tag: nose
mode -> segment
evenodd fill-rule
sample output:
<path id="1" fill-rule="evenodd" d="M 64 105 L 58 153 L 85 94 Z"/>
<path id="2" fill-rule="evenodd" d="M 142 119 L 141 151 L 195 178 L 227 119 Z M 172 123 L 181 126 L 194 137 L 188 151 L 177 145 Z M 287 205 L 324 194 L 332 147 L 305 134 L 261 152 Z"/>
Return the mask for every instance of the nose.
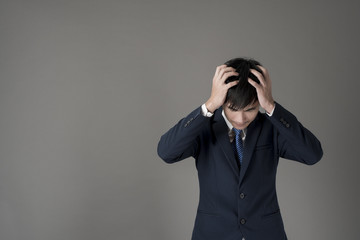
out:
<path id="1" fill-rule="evenodd" d="M 241 111 L 239 115 L 239 122 L 241 123 L 245 123 L 247 118 L 246 119 L 246 114 L 245 113 Z"/>
<path id="2" fill-rule="evenodd" d="M 242 111 L 240 112 L 239 113 L 237 121 L 238 119 L 238 123 L 243 124 L 247 121 L 247 119 L 246 114 Z"/>

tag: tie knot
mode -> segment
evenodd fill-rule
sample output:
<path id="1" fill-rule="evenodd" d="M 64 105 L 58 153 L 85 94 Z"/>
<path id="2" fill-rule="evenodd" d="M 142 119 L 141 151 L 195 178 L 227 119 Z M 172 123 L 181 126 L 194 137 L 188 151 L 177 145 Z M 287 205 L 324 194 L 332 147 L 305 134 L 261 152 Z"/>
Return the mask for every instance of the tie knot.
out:
<path id="1" fill-rule="evenodd" d="M 233 130 L 235 134 L 236 135 L 240 135 L 242 131 L 242 130 L 234 128 L 233 129 Z"/>

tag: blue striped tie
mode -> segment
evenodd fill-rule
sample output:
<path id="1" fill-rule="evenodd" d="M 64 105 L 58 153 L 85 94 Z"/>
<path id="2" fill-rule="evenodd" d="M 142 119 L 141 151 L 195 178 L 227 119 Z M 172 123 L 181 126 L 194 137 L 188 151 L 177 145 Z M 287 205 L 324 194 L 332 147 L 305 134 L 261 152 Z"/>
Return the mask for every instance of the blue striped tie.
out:
<path id="1" fill-rule="evenodd" d="M 243 154 L 243 143 L 241 135 L 242 130 L 241 130 L 234 128 L 233 129 L 235 133 L 235 142 L 237 155 L 239 160 L 240 164 L 242 164 Z"/>

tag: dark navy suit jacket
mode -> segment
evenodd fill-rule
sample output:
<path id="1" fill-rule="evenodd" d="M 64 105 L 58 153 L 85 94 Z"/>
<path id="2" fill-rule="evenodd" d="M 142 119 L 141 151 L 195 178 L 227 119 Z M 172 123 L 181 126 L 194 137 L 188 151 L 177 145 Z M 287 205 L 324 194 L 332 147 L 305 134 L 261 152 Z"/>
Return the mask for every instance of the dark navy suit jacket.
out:
<path id="1" fill-rule="evenodd" d="M 276 102 L 276 107 L 271 117 L 259 112 L 254 121 L 248 126 L 244 148 L 243 162 L 240 170 L 237 164 L 235 155 L 228 136 L 228 128 L 219 108 L 212 117 L 204 117 L 201 113 L 201 107 L 197 108 L 162 136 L 158 145 L 158 154 L 166 163 L 172 163 L 182 160 L 191 156 L 195 157 L 200 189 L 200 197 L 192 236 L 192 240 L 283 240 L 287 239 L 278 203 L 275 184 L 277 168 L 279 157 L 293 160 L 310 165 L 314 164 L 320 160 L 323 154 L 321 145 L 317 138 L 298 121 L 296 117 Z"/>

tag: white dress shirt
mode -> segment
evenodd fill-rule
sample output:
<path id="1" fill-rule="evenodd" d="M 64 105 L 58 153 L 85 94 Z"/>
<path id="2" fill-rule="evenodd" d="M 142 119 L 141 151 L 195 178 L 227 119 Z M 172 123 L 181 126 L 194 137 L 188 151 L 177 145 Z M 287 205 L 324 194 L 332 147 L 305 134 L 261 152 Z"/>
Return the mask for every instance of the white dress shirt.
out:
<path id="1" fill-rule="evenodd" d="M 228 127 L 228 133 L 230 141 L 231 142 L 233 141 L 235 137 L 235 133 L 234 133 L 232 124 L 230 122 L 227 118 L 225 114 L 224 110 L 222 110 L 222 115 Z M 201 107 L 201 112 L 203 116 L 208 117 L 212 117 L 213 115 L 213 113 L 209 112 L 207 108 L 206 107 L 205 102 Z M 246 128 L 241 131 L 242 136 L 242 140 L 244 144 L 246 136 L 247 128 Z M 267 115 L 271 117 L 274 111 L 275 107 L 274 108 L 270 113 L 268 113 L 266 112 Z"/>

